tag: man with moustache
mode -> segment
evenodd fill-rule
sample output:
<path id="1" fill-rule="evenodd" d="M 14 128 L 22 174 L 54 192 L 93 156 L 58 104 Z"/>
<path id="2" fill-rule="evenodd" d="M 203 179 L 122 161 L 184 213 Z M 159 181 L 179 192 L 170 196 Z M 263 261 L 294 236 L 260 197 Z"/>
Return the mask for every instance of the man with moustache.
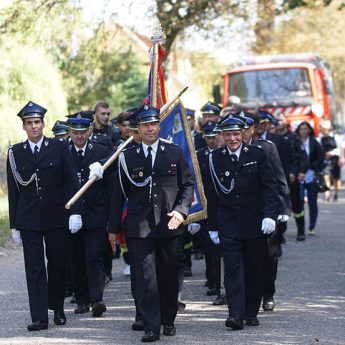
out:
<path id="1" fill-rule="evenodd" d="M 174 323 L 177 311 L 178 285 L 178 256 L 177 247 L 179 238 L 183 233 L 183 222 L 188 215 L 193 198 L 194 187 L 189 167 L 182 150 L 179 146 L 167 142 L 159 138 L 159 109 L 144 104 L 137 111 L 138 130 L 142 140 L 141 144 L 124 151 L 119 158 L 119 178 L 115 182 L 115 189 L 110 207 L 112 211 L 109 222 L 109 241 L 113 244 L 121 228 L 122 208 L 127 197 L 128 203 L 127 215 L 122 225 L 125 230 L 127 241 L 132 255 L 136 278 L 136 300 L 143 322 L 145 332 L 141 342 L 152 342 L 160 339 L 160 328 L 163 324 L 163 334 L 167 336 L 173 336 L 177 333 Z"/>
<path id="2" fill-rule="evenodd" d="M 208 203 L 208 225 L 209 231 L 218 232 L 222 252 L 224 256 L 225 274 L 225 287 L 228 304 L 229 316 L 225 323 L 227 327 L 237 330 L 243 329 L 243 319 L 248 326 L 256 326 L 260 324 L 257 318 L 262 296 L 262 271 L 264 248 L 264 234 L 270 234 L 275 230 L 279 207 L 279 202 L 276 191 L 276 181 L 272 173 L 272 169 L 266 154 L 261 148 L 247 145 L 243 142 L 244 122 L 229 115 L 219 124 L 226 144 L 222 147 L 213 151 L 209 156 L 209 173 L 207 177 L 206 192 Z"/>

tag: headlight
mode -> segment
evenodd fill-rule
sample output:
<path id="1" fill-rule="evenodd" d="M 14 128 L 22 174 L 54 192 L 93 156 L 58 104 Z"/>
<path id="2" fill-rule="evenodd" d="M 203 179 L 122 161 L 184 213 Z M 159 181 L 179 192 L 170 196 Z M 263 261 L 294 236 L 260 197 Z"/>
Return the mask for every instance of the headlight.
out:
<path id="1" fill-rule="evenodd" d="M 322 118 L 324 114 L 324 110 L 322 104 L 318 103 L 314 103 L 311 105 L 311 109 L 314 114 L 320 118 Z"/>

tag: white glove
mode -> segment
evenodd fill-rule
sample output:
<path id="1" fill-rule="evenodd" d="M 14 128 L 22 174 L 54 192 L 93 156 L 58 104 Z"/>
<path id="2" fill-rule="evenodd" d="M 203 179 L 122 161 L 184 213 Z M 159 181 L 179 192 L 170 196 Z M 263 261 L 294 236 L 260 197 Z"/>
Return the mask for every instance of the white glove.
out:
<path id="1" fill-rule="evenodd" d="M 11 235 L 12 239 L 16 244 L 21 245 L 22 243 L 21 235 L 19 230 L 13 229 L 11 229 Z"/>
<path id="2" fill-rule="evenodd" d="M 82 222 L 81 215 L 75 214 L 74 215 L 70 215 L 69 220 L 69 228 L 72 234 L 73 234 L 79 231 L 82 227 Z"/>
<path id="3" fill-rule="evenodd" d="M 192 223 L 188 225 L 187 231 L 192 235 L 196 234 L 200 229 L 201 228 L 200 224 L 196 223 Z"/>
<path id="4" fill-rule="evenodd" d="M 217 244 L 221 243 L 220 242 L 218 234 L 218 231 L 209 231 L 209 236 L 212 242 L 217 245 Z"/>
<path id="5" fill-rule="evenodd" d="M 288 215 L 279 215 L 278 218 L 278 222 L 283 223 L 288 221 L 289 217 Z"/>
<path id="6" fill-rule="evenodd" d="M 262 229 L 261 229 L 264 234 L 270 234 L 274 231 L 276 227 L 276 223 L 273 219 L 269 218 L 264 218 L 262 222 Z"/>
<path id="7" fill-rule="evenodd" d="M 97 179 L 102 179 L 103 177 L 103 169 L 102 165 L 98 162 L 93 162 L 89 167 L 90 172 L 89 175 L 89 179 L 93 177 L 94 176 L 96 176 Z"/>

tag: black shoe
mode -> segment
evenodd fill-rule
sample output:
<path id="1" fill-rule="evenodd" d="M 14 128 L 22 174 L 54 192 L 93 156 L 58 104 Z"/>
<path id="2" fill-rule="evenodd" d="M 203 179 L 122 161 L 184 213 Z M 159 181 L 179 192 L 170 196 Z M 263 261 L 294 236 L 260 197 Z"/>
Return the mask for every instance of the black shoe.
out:
<path id="1" fill-rule="evenodd" d="M 81 314 L 86 313 L 90 311 L 90 308 L 88 304 L 78 304 L 76 310 L 75 308 L 74 313 L 79 314 Z"/>
<path id="2" fill-rule="evenodd" d="M 195 253 L 194 258 L 196 260 L 200 260 L 204 259 L 204 255 L 201 253 Z"/>
<path id="3" fill-rule="evenodd" d="M 93 303 L 92 308 L 92 316 L 95 317 L 99 317 L 106 311 L 106 307 L 103 301 L 98 301 L 100 302 Z"/>
<path id="4" fill-rule="evenodd" d="M 333 199 L 333 201 L 337 201 L 338 199 L 338 195 L 336 194 L 334 194 Z"/>
<path id="5" fill-rule="evenodd" d="M 144 331 L 144 327 L 143 322 L 142 320 L 136 320 L 132 325 L 132 330 L 137 331 Z"/>
<path id="6" fill-rule="evenodd" d="M 285 235 L 281 235 L 280 242 L 282 244 L 286 244 L 286 240 L 284 236 Z"/>
<path id="7" fill-rule="evenodd" d="M 243 320 L 240 318 L 229 317 L 226 321 L 225 324 L 226 327 L 229 327 L 233 329 L 234 330 L 239 330 L 243 329 Z"/>
<path id="8" fill-rule="evenodd" d="M 145 331 L 145 333 L 142 337 L 141 341 L 144 342 L 153 342 L 159 340 L 160 338 L 159 334 L 152 331 Z"/>
<path id="9" fill-rule="evenodd" d="M 180 301 L 177 301 L 177 308 L 178 312 L 181 312 L 185 310 L 186 308 L 186 304 Z"/>
<path id="10" fill-rule="evenodd" d="M 206 281 L 205 280 L 204 287 L 209 287 L 209 283 L 210 282 Z"/>
<path id="11" fill-rule="evenodd" d="M 105 280 L 104 284 L 107 285 L 112 279 L 112 273 L 107 274 L 105 276 Z"/>
<path id="12" fill-rule="evenodd" d="M 259 321 L 257 317 L 247 317 L 246 320 L 246 325 L 251 326 L 259 326 Z"/>
<path id="13" fill-rule="evenodd" d="M 28 325 L 27 327 L 28 331 L 38 331 L 48 329 L 48 322 L 40 321 L 33 321 L 32 324 Z"/>
<path id="14" fill-rule="evenodd" d="M 218 295 L 217 290 L 214 288 L 210 288 L 206 291 L 206 295 L 209 296 Z"/>
<path id="15" fill-rule="evenodd" d="M 166 336 L 175 336 L 176 334 L 176 330 L 175 326 L 163 325 L 163 334 Z"/>
<path id="16" fill-rule="evenodd" d="M 263 302 L 263 310 L 266 311 L 273 311 L 275 307 L 275 302 L 273 298 L 269 298 L 265 299 L 264 297 Z"/>
<path id="17" fill-rule="evenodd" d="M 55 324 L 58 325 L 65 325 L 66 323 L 66 316 L 63 310 L 62 311 L 58 310 L 54 310 L 54 319 L 53 319 Z"/>
<path id="18" fill-rule="evenodd" d="M 71 298 L 70 303 L 74 304 L 77 303 L 76 297 L 73 293 L 72 300 Z"/>
<path id="19" fill-rule="evenodd" d="M 304 241 L 305 239 L 305 235 L 303 234 L 299 235 L 297 235 L 296 241 Z"/>
<path id="20" fill-rule="evenodd" d="M 218 306 L 222 305 L 226 305 L 227 303 L 226 297 L 223 295 L 218 295 L 214 301 L 213 300 L 213 305 Z"/>

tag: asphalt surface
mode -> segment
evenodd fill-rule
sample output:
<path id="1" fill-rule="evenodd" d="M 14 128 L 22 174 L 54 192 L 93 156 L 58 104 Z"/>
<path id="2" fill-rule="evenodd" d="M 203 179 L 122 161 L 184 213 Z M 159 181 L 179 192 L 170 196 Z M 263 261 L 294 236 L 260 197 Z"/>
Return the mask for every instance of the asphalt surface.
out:
<path id="1" fill-rule="evenodd" d="M 260 327 L 246 327 L 241 331 L 231 331 L 225 327 L 224 322 L 227 317 L 227 306 L 216 307 L 212 305 L 212 298 L 205 295 L 204 280 L 204 260 L 193 261 L 193 277 L 187 278 L 184 287 L 184 300 L 187 304 L 186 310 L 178 315 L 176 321 L 177 333 L 175 337 L 161 336 L 160 344 L 239 344 L 243 345 L 260 344 L 265 345 L 288 344 L 345 344 L 345 192 L 341 191 L 339 202 L 324 202 L 321 195 L 319 205 L 319 219 L 316 230 L 316 236 L 309 236 L 305 242 L 295 242 L 296 230 L 294 222 L 290 220 L 286 237 L 287 242 L 283 247 L 283 255 L 279 262 L 275 312 L 259 312 Z M 77 315 L 73 313 L 74 306 L 66 299 L 65 307 L 68 323 L 64 326 L 53 325 L 51 312 L 49 330 L 37 332 L 27 332 L 26 327 L 30 322 L 30 318 L 22 252 L 21 247 L 6 248 L 0 248 L 0 345 L 101 344 L 139 344 L 143 333 L 130 330 L 134 314 L 134 305 L 130 295 L 129 278 L 122 275 L 124 264 L 122 259 L 114 260 L 113 279 L 106 288 L 104 298 L 108 311 L 100 318 L 92 318 L 91 314 Z"/>

